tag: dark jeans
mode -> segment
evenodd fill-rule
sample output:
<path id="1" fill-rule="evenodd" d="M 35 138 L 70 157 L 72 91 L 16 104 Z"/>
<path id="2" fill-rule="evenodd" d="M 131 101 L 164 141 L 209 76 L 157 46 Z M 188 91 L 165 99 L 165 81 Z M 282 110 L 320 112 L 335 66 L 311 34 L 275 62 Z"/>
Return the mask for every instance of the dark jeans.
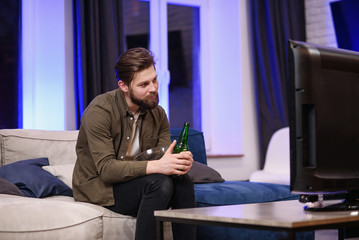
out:
<path id="1" fill-rule="evenodd" d="M 154 210 L 162 210 L 170 208 L 174 209 L 195 207 L 194 193 L 193 184 L 187 174 L 179 178 L 174 178 L 161 174 L 153 174 L 140 177 L 127 182 L 118 183 L 114 184 L 114 191 L 115 205 L 106 208 L 118 213 L 137 217 L 135 240 L 146 239 L 152 240 L 156 239 L 156 223 L 154 215 Z M 196 238 L 195 229 L 195 225 L 181 224 L 176 224 L 172 224 L 173 236 L 175 240 L 191 240 Z"/>

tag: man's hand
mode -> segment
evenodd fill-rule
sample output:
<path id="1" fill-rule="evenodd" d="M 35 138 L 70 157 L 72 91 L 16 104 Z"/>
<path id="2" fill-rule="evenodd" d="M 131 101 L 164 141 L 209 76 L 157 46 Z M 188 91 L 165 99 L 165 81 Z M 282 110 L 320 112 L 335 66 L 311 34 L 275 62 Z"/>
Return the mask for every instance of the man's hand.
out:
<path id="1" fill-rule="evenodd" d="M 174 140 L 165 153 L 162 157 L 162 159 L 149 161 L 147 165 L 146 174 L 159 173 L 167 175 L 182 175 L 186 173 L 191 169 L 193 162 L 193 156 L 191 152 L 187 151 L 181 152 L 177 154 L 172 154 L 172 152 L 176 144 L 176 140 Z"/>

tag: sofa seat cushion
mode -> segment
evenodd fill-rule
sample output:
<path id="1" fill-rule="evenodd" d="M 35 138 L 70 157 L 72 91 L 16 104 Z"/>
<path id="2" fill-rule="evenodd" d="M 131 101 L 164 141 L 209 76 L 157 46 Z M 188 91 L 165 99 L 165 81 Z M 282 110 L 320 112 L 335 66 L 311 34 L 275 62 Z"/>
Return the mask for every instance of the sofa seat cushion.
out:
<path id="1" fill-rule="evenodd" d="M 72 203 L 76 205 L 81 205 L 93 209 L 102 213 L 103 225 L 103 235 L 104 239 L 134 239 L 135 233 L 136 223 L 136 219 L 135 217 L 119 214 L 101 206 L 83 202 L 75 202 L 73 197 L 61 196 L 53 196 L 46 198 L 48 200 L 65 202 Z"/>
<path id="2" fill-rule="evenodd" d="M 202 207 L 224 205 L 242 204 L 274 201 L 298 199 L 299 196 L 290 193 L 289 185 L 285 185 L 268 183 L 248 182 L 244 181 L 226 181 L 222 183 L 195 184 L 195 194 L 197 207 Z"/>
<path id="3" fill-rule="evenodd" d="M 10 195 L 0 194 L 0 209 L 2 217 L 0 219 L 0 239 L 61 239 L 64 235 L 68 239 L 102 239 L 103 231 L 103 226 L 102 219 L 103 213 L 95 209 L 89 207 L 68 202 L 44 199 L 39 199 Z"/>

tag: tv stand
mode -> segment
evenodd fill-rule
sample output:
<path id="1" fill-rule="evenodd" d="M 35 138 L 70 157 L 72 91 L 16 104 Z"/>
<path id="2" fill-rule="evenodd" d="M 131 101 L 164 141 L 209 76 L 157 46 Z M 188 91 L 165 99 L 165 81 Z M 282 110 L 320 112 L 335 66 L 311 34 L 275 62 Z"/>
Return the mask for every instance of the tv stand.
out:
<path id="1" fill-rule="evenodd" d="M 304 210 L 309 211 L 342 211 L 359 210 L 359 203 L 358 192 L 349 192 L 345 193 L 341 192 L 339 193 L 319 194 L 315 195 L 309 194 L 310 195 L 302 194 L 300 197 L 299 201 L 308 204 L 304 208 Z"/>

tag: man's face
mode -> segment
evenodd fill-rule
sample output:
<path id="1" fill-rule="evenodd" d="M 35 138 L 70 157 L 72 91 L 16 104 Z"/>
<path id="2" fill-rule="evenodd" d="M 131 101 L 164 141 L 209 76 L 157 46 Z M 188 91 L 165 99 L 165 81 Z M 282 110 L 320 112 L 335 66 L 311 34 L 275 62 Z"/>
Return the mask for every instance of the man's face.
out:
<path id="1" fill-rule="evenodd" d="M 157 75 L 153 66 L 150 67 L 142 71 L 135 74 L 134 78 L 130 84 L 129 89 L 129 97 L 132 102 L 138 106 L 143 109 L 151 109 L 155 108 L 158 104 L 159 100 L 158 93 L 158 84 Z"/>

